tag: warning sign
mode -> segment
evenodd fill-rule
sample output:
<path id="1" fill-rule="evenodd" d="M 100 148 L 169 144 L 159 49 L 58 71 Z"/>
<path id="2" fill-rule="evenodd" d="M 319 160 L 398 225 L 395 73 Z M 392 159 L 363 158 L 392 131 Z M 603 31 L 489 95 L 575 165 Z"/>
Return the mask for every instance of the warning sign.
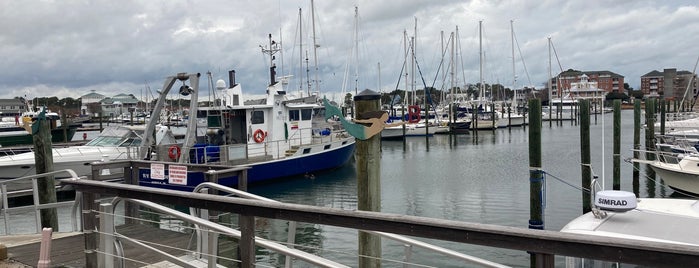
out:
<path id="1" fill-rule="evenodd" d="M 165 178 L 165 171 L 164 164 L 160 164 L 152 163 L 151 166 L 150 171 L 150 175 L 151 179 L 164 180 Z"/>
<path id="2" fill-rule="evenodd" d="M 187 185 L 187 166 L 171 165 L 169 167 L 169 179 L 168 181 L 170 184 Z"/>

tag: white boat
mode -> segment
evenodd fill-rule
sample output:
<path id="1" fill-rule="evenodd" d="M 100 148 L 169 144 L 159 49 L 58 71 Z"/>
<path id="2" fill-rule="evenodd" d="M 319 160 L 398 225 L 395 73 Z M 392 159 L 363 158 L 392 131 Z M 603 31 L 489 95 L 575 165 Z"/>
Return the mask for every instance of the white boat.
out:
<path id="1" fill-rule="evenodd" d="M 657 155 L 656 160 L 632 159 L 633 162 L 648 164 L 663 180 L 668 186 L 677 190 L 698 194 L 699 194 L 699 155 L 691 154 L 677 156 L 680 161 L 661 161 L 664 157 Z"/>
<path id="2" fill-rule="evenodd" d="M 381 133 L 381 139 L 402 139 L 403 137 L 418 136 L 431 136 L 435 134 L 439 130 L 445 127 L 433 126 L 426 127 L 426 123 L 422 122 L 420 123 L 409 123 L 405 124 L 405 134 L 403 133 L 404 129 L 403 126 L 396 126 L 384 128 L 384 129 Z"/>
<path id="3" fill-rule="evenodd" d="M 78 175 L 82 176 L 91 174 L 91 163 L 101 161 L 133 159 L 137 159 L 139 148 L 143 134 L 143 127 L 117 126 L 109 126 L 102 131 L 99 136 L 93 139 L 85 145 L 62 148 L 55 148 L 52 150 L 54 170 L 71 169 L 75 171 Z M 19 154 L 0 157 L 0 178 L 16 178 L 36 174 L 34 151 Z M 167 128 L 162 128 L 158 131 L 157 138 L 158 143 L 163 142 L 170 144 L 175 143 L 174 137 L 171 137 Z"/>
<path id="4" fill-rule="evenodd" d="M 223 80 L 216 81 L 216 90 L 221 99 L 218 105 L 206 107 L 190 106 L 187 132 L 183 143 L 167 147 L 157 146 L 151 150 L 157 153 L 149 160 L 226 166 L 245 165 L 251 168 L 247 170 L 247 182 L 253 184 L 298 175 L 311 175 L 318 171 L 336 168 L 347 163 L 354 154 L 355 138 L 349 135 L 341 126 L 340 122 L 327 119 L 333 116 L 325 113 L 325 107 L 317 96 L 294 98 L 289 96 L 284 88 L 288 83 L 288 77 L 276 78 L 273 53 L 279 51 L 278 43 L 273 43 L 270 36 L 269 47 L 262 50 L 270 56 L 270 79 L 264 99 L 244 101 L 242 86 L 235 82 L 235 71 L 229 71 L 229 88 Z M 169 170 L 165 170 L 164 177 L 152 177 L 149 169 L 141 169 L 139 175 L 140 184 L 164 188 L 190 191 L 194 187 L 203 181 L 203 174 L 188 174 L 186 182 L 167 180 Z M 239 182 L 237 177 L 219 178 L 220 185 L 235 186 Z M 153 148 L 149 141 L 142 144 L 141 159 L 149 156 L 144 153 L 144 148 Z M 191 90 L 193 104 L 197 90 Z M 160 113 L 157 106 L 153 113 Z M 210 86 L 214 80 L 209 76 Z"/>
<path id="5" fill-rule="evenodd" d="M 699 225 L 699 201 L 687 199 L 655 198 L 643 198 L 637 199 L 633 193 L 618 191 L 600 191 L 592 198 L 597 201 L 591 212 L 585 214 L 571 221 L 562 228 L 561 232 L 615 238 L 632 239 L 642 241 L 664 242 L 669 244 L 699 246 L 699 229 L 695 228 Z M 566 257 L 566 267 L 613 267 L 615 265 L 594 260 L 583 260 L 579 258 Z"/>

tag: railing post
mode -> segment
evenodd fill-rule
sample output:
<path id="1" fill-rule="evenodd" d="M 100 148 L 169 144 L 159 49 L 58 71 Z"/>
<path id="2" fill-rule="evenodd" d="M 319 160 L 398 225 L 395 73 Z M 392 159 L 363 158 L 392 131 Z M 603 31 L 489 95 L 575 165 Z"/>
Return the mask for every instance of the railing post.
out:
<path id="1" fill-rule="evenodd" d="M 95 215 L 93 211 L 94 204 L 95 200 L 95 193 L 83 192 L 82 195 L 82 219 L 83 233 L 85 245 L 85 257 L 86 267 L 98 267 L 97 257 L 96 253 L 97 245 L 97 239 L 95 231 L 96 224 L 95 223 Z M 93 173 L 95 172 L 93 169 Z"/>
<path id="2" fill-rule="evenodd" d="M 218 242 L 218 233 L 212 230 L 208 230 L 207 235 L 208 237 L 206 241 L 207 243 L 207 253 L 209 254 L 207 258 L 208 262 L 207 263 L 209 268 L 217 268 Z M 218 216 L 219 212 L 215 210 L 207 210 L 208 219 L 207 220 L 213 223 L 218 223 Z M 218 173 L 212 171 L 212 172 L 206 174 L 208 181 L 214 183 L 219 184 L 219 177 Z M 209 189 L 209 194 L 215 195 L 219 194 L 218 190 L 214 189 Z M 252 266 L 242 266 L 245 267 L 254 267 Z"/>
<path id="3" fill-rule="evenodd" d="M 255 255 L 255 216 L 244 215 L 240 214 L 239 217 L 239 223 L 241 234 L 241 238 L 239 244 L 241 267 L 254 267 Z"/>
<path id="4" fill-rule="evenodd" d="M 101 203 L 100 206 L 100 230 L 99 234 L 100 248 L 102 254 L 98 255 L 99 267 L 111 268 L 114 267 L 114 222 L 114 218 L 113 211 L 111 203 Z"/>
<path id="5" fill-rule="evenodd" d="M 128 166 L 123 167 L 124 184 L 137 185 L 139 184 L 139 176 L 138 172 L 139 168 L 135 167 L 132 161 L 130 161 Z M 138 218 L 138 213 L 139 207 L 131 202 L 127 202 L 124 204 L 125 222 L 127 224 L 132 224 L 137 223 L 136 218 Z"/>

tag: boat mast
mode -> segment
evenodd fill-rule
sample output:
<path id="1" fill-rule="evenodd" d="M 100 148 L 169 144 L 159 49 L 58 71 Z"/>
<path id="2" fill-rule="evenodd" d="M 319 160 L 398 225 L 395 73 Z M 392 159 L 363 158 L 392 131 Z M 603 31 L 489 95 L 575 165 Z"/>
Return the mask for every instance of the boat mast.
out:
<path id="1" fill-rule="evenodd" d="M 516 80 L 515 59 L 515 55 L 514 51 L 515 51 L 514 35 L 513 20 L 510 21 L 511 25 L 511 42 L 512 48 L 511 52 L 512 60 L 513 80 L 513 87 L 512 89 L 514 93 L 514 95 L 513 99 L 511 103 L 511 106 L 516 107 L 517 103 L 517 97 Z"/>
<path id="2" fill-rule="evenodd" d="M 548 96 L 549 102 L 548 100 L 549 112 L 549 119 L 553 118 L 551 113 L 552 111 L 552 77 L 551 56 L 551 37 L 548 37 Z"/>
<path id="3" fill-rule="evenodd" d="M 483 62 L 482 41 L 482 21 L 479 21 L 479 79 L 480 85 L 479 100 L 479 104 L 481 104 L 481 102 L 484 98 L 485 92 L 483 77 Z"/>
<path id="4" fill-rule="evenodd" d="M 355 30 L 354 34 L 355 48 L 355 94 L 356 96 L 358 93 L 358 68 L 359 60 L 358 33 L 358 8 L 359 7 L 355 6 L 355 24 L 354 26 Z"/>
<path id="5" fill-rule="evenodd" d="M 300 64 L 299 68 L 300 76 L 299 74 L 300 79 L 299 86 L 299 91 L 301 95 L 303 92 L 303 74 L 301 73 L 303 70 L 303 64 L 304 60 L 303 53 L 303 49 L 302 20 L 302 10 L 303 9 L 299 8 L 299 41 L 299 64 Z"/>
<path id="6" fill-rule="evenodd" d="M 313 43 L 314 63 L 315 74 L 314 75 L 315 79 L 314 84 L 315 82 L 315 88 L 316 92 L 319 96 L 320 93 L 319 84 L 318 71 L 319 73 L 318 64 L 317 49 L 319 46 L 316 41 L 315 17 L 314 12 L 314 2 L 315 1 L 311 0 L 311 5 L 312 27 Z M 310 92 L 309 95 L 310 97 Z"/>

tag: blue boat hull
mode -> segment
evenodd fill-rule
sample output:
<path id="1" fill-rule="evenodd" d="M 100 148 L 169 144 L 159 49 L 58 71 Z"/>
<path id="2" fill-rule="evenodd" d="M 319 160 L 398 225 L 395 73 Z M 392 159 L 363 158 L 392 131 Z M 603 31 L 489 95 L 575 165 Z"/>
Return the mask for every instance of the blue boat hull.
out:
<path id="1" fill-rule="evenodd" d="M 328 150 L 315 154 L 299 157 L 281 159 L 262 162 L 248 165 L 251 167 L 248 171 L 248 184 L 257 184 L 287 178 L 293 176 L 311 173 L 334 168 L 339 167 L 347 163 L 353 155 L 355 144 L 351 143 L 333 150 Z M 158 180 L 150 178 L 150 169 L 139 169 L 139 184 L 143 186 L 150 186 L 160 188 L 187 191 L 192 191 L 197 185 L 206 181 L 203 172 L 187 172 L 187 185 L 170 184 L 167 180 Z M 220 178 L 219 183 L 226 186 L 233 187 L 238 186 L 238 179 L 236 175 L 235 177 Z M 167 168 L 164 175 L 169 176 Z"/>

